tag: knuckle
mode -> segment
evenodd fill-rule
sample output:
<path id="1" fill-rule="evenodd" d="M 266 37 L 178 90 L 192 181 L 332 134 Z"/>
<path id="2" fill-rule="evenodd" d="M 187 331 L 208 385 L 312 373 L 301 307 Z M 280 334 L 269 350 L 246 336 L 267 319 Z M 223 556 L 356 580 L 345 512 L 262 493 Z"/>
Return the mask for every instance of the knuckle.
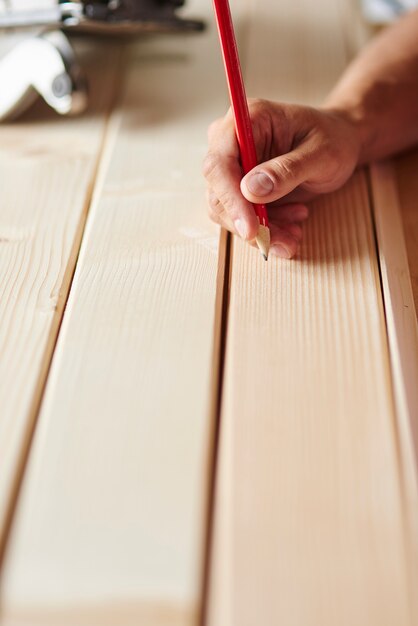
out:
<path id="1" fill-rule="evenodd" d="M 214 222 L 218 224 L 220 224 L 221 223 L 220 214 L 212 210 L 212 208 L 209 208 L 208 214 L 210 219 Z"/>
<path id="2" fill-rule="evenodd" d="M 292 111 L 285 108 L 285 106 L 280 104 L 276 106 L 271 114 L 273 120 L 273 124 L 275 128 L 280 128 L 282 133 L 285 128 L 289 133 L 293 123 L 294 115 Z"/>
<path id="3" fill-rule="evenodd" d="M 219 167 L 219 157 L 215 152 L 209 151 L 204 159 L 202 167 L 203 174 L 206 179 L 211 180 L 216 174 Z"/>
<path id="4" fill-rule="evenodd" d="M 218 202 L 222 207 L 223 210 L 230 214 L 233 210 L 234 205 L 234 201 L 233 197 L 231 193 L 228 189 L 224 189 L 226 190 L 223 190 L 219 193 Z"/>
<path id="5" fill-rule="evenodd" d="M 215 222 L 229 229 L 231 220 L 233 217 L 231 209 L 234 204 L 234 200 L 230 191 L 226 190 L 220 194 L 220 197 L 211 190 L 207 194 L 209 217 Z"/>
<path id="6" fill-rule="evenodd" d="M 213 194 L 211 194 L 209 198 L 209 204 L 211 213 L 218 216 L 223 212 L 224 208 L 218 197 Z"/>
<path id="7" fill-rule="evenodd" d="M 234 127 L 234 120 L 231 106 L 225 115 L 216 119 L 209 124 L 207 132 L 208 138 L 210 143 L 216 140 L 219 136 L 224 134 L 227 129 L 233 131 Z"/>
<path id="8" fill-rule="evenodd" d="M 221 124 L 222 120 L 221 119 L 217 119 L 210 123 L 210 124 L 207 131 L 209 140 L 211 140 L 219 131 Z"/>
<path id="9" fill-rule="evenodd" d="M 266 100 L 258 98 L 249 98 L 248 101 L 248 106 L 251 112 L 257 113 L 266 109 L 267 104 Z"/>
<path id="10" fill-rule="evenodd" d="M 301 226 L 299 224 L 295 223 L 292 223 L 288 224 L 286 230 L 298 241 L 302 240 L 302 235 L 303 231 Z"/>
<path id="11" fill-rule="evenodd" d="M 248 102 L 250 116 L 253 120 L 257 120 L 257 123 L 267 127 L 270 125 L 271 115 L 270 104 L 268 101 L 261 99 L 250 99 Z"/>
<path id="12" fill-rule="evenodd" d="M 329 141 L 326 145 L 326 154 L 329 165 L 332 169 L 337 169 L 339 166 L 340 158 L 338 149 L 335 143 L 331 141 Z"/>
<path id="13" fill-rule="evenodd" d="M 230 220 L 228 215 L 221 203 L 218 201 L 214 206 L 210 205 L 208 210 L 209 218 L 215 223 L 220 225 L 225 228 L 230 229 Z"/>
<path id="14" fill-rule="evenodd" d="M 297 165 L 295 161 L 289 158 L 285 157 L 281 157 L 280 159 L 273 160 L 272 165 L 272 173 L 275 183 L 280 183 L 281 181 L 294 178 L 297 172 Z"/>

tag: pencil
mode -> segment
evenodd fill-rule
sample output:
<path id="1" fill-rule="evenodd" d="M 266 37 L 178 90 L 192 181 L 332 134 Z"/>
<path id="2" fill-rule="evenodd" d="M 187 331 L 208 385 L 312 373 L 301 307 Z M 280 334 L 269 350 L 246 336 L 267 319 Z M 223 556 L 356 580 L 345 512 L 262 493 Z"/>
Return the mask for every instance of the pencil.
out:
<path id="1" fill-rule="evenodd" d="M 213 0 L 216 19 L 226 74 L 237 139 L 240 151 L 241 163 L 245 174 L 258 165 L 255 146 L 245 90 L 230 8 L 228 0 Z M 270 244 L 270 233 L 266 206 L 262 204 L 254 204 L 254 209 L 259 221 L 259 230 L 256 239 L 257 244 L 265 260 L 267 261 Z"/>

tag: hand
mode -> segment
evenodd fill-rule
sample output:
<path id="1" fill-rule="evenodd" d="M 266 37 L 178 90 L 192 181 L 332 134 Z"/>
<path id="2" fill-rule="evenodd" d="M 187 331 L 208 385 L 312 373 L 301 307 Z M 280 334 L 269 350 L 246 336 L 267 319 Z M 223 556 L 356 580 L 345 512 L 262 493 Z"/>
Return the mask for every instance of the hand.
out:
<path id="1" fill-rule="evenodd" d="M 300 223 L 308 217 L 308 209 L 304 203 L 317 194 L 333 191 L 343 185 L 353 172 L 358 162 L 360 151 L 360 136 L 355 123 L 343 110 L 319 109 L 259 100 L 249 100 L 249 108 L 259 165 L 243 177 L 231 109 L 223 118 L 214 122 L 209 129 L 209 150 L 204 162 L 203 171 L 208 183 L 209 214 L 211 218 L 225 228 L 251 242 L 256 236 L 258 229 L 258 221 L 251 203 L 267 203 L 271 234 L 271 253 L 281 257 L 290 258 L 296 254 L 302 237 L 302 230 Z"/>

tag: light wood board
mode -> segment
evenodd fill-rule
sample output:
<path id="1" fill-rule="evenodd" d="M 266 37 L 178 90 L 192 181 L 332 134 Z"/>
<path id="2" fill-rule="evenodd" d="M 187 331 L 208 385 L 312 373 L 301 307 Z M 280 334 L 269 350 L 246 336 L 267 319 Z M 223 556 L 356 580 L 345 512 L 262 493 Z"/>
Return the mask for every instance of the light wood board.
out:
<path id="1" fill-rule="evenodd" d="M 410 549 L 414 551 L 414 565 L 418 568 L 418 536 L 415 532 L 418 514 L 418 385 L 418 327 L 408 263 L 395 169 L 393 163 L 388 161 L 371 165 L 371 188 L 383 293 L 395 399 L 400 453 L 405 484 L 405 495 L 408 500 L 407 514 L 410 518 L 412 544 Z"/>
<path id="2" fill-rule="evenodd" d="M 62 120 L 40 101 L 18 122 L 0 126 L 0 342 L 0 432 L 1 454 L 0 489 L 0 553 L 3 548 L 9 518 L 48 369 L 77 256 L 104 133 L 106 116 L 109 109 L 116 76 L 117 56 L 111 48 L 97 48 L 105 67 L 100 81 L 96 77 L 98 63 L 97 56 L 90 57 L 90 49 L 84 43 L 79 50 L 83 57 L 91 88 L 90 108 L 82 119 Z M 7 48 L 8 40 L 2 39 L 1 48 Z"/>
<path id="3" fill-rule="evenodd" d="M 201 164 L 206 148 L 206 128 L 213 118 L 227 109 L 227 95 L 215 30 L 191 37 L 162 37 L 134 44 L 127 58 L 127 76 L 121 99 L 111 119 L 101 167 L 75 277 L 56 349 L 4 570 L 1 594 L 2 626 L 21 623 L 102 624 L 105 611 L 111 624 L 196 625 L 200 609 L 214 417 L 216 401 L 225 244 L 219 249 L 219 229 L 208 220 Z M 211 6 L 190 2 L 190 12 L 211 18 Z"/>
<path id="4" fill-rule="evenodd" d="M 405 515 L 405 487 L 399 457 L 397 425 L 391 387 L 391 375 L 372 219 L 366 177 L 361 171 L 340 192 L 315 201 L 299 259 L 293 261 L 271 260 L 267 267 L 254 251 L 234 241 L 217 488 L 209 618 L 209 626 L 297 625 L 384 626 L 417 624 L 413 603 L 416 588 L 410 551 L 412 539 Z M 258 4 L 251 24 L 246 79 L 253 96 L 319 102 L 336 80 L 345 63 L 349 24 L 343 25 L 344 7 L 334 2 L 313 3 L 308 0 L 296 3 L 291 0 Z"/>
<path id="5" fill-rule="evenodd" d="M 194 626 L 200 623 L 214 423 L 216 411 L 225 276 L 226 240 L 207 219 L 200 164 L 206 148 L 205 131 L 209 122 L 225 110 L 227 98 L 214 28 L 203 36 L 149 39 L 133 46 L 127 58 L 128 72 L 120 101 L 110 121 L 82 249 L 58 341 L 2 573 L 0 596 L 0 626 L 92 626 L 99 625 Z M 415 595 L 414 516 L 409 515 L 414 487 L 408 482 L 392 379 L 367 177 L 360 171 L 342 191 L 315 202 L 300 256 L 294 261 L 262 261 L 256 251 L 235 240 L 232 251 L 225 368 L 207 626 L 354 626 L 416 626 Z M 348 0 L 252 2 L 252 15 L 240 0 L 233 4 L 250 95 L 318 104 L 340 73 L 352 51 Z M 58 215 L 49 201 L 42 210 L 38 249 L 23 248 L 35 273 L 33 258 L 49 258 L 33 277 L 49 314 L 38 358 L 24 353 L 33 382 L 21 389 L 27 417 L 15 439 L 21 451 L 36 416 L 82 231 L 84 211 L 55 247 L 71 212 L 93 177 L 93 162 L 104 111 L 100 109 L 99 120 L 89 117 L 76 124 L 39 125 L 29 118 L 22 128 L 36 147 L 30 167 L 41 168 L 39 144 L 67 163 L 68 150 L 58 151 L 54 128 L 81 148 L 86 169 L 73 199 L 53 186 L 53 194 L 67 209 Z M 9 345 L 20 380 L 24 381 L 23 347 L 35 345 L 32 319 L 23 338 L 15 329 Z M 18 330 L 34 292 L 32 284 L 17 291 L 24 296 L 11 326 Z M 50 311 L 49 283 L 66 285 L 56 311 Z M 212 18 L 210 3 L 190 2 L 190 13 Z M 24 276 L 11 257 L 5 258 L 16 282 Z M 28 190 L 22 187 L 21 210 L 28 221 Z M 20 129 L 4 129 L 13 147 Z M 32 171 L 37 183 L 45 178 L 45 168 Z M 70 162 L 82 169 L 76 149 Z M 17 475 L 8 461 L 9 477 Z"/>
<path id="6" fill-rule="evenodd" d="M 398 403 L 398 413 L 409 417 L 409 434 L 404 436 L 413 446 L 415 458 L 418 458 L 418 327 L 404 234 L 404 230 L 394 164 L 388 161 L 371 165 L 371 187 L 384 298 L 389 341 L 391 346 L 392 368 L 395 381 L 395 391 L 399 392 Z"/>

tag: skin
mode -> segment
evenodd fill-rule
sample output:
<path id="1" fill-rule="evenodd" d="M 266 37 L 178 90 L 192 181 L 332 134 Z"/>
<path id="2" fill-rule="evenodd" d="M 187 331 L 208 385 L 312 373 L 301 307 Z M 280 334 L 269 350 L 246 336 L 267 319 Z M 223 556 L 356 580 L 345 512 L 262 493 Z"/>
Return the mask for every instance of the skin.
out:
<path id="1" fill-rule="evenodd" d="M 243 178 L 231 109 L 224 117 L 211 124 L 208 134 L 209 150 L 204 162 L 203 171 L 208 183 L 209 216 L 220 225 L 252 243 L 258 229 L 258 222 L 251 203 L 267 203 L 271 230 L 271 253 L 288 259 L 296 254 L 302 237 L 301 223 L 308 218 L 307 202 L 315 195 L 334 191 L 344 184 L 358 166 L 403 150 L 418 143 L 418 11 L 414 11 L 403 18 L 372 41 L 347 69 L 320 109 L 261 100 L 248 100 L 259 165 Z"/>

